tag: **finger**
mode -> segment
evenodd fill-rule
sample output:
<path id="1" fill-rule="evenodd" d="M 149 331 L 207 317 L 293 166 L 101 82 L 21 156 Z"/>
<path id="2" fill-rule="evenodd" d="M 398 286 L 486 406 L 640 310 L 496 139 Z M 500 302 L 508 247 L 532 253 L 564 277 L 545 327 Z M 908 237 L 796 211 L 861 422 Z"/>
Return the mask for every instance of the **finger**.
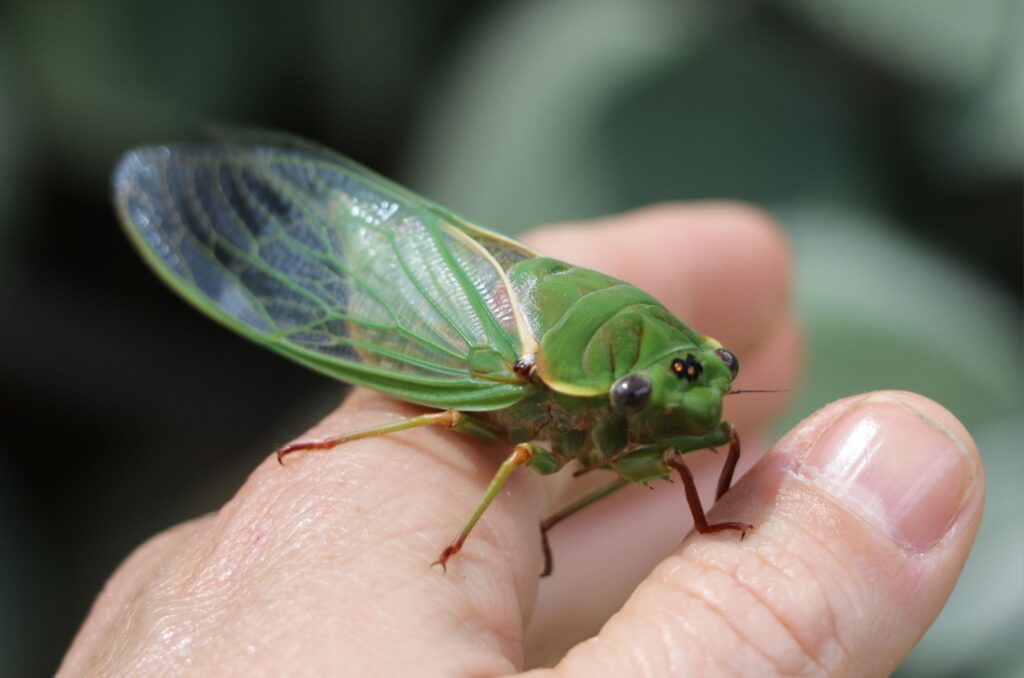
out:
<path id="1" fill-rule="evenodd" d="M 126 563 L 110 582 L 65 662 L 106 676 L 145 673 L 157 666 L 166 672 L 212 675 L 407 675 L 411 666 L 418 675 L 494 675 L 514 670 L 521 662 L 521 632 L 533 601 L 540 562 L 537 526 L 540 518 L 538 484 L 529 472 L 515 474 L 477 527 L 463 551 L 449 561 L 447 573 L 430 566 L 476 504 L 508 448 L 490 448 L 452 431 L 423 428 L 345 444 L 323 453 L 295 453 L 281 465 L 272 457 L 258 467 L 230 503 L 168 549 L 168 538 L 160 538 Z M 300 439 L 309 440 L 421 414 L 417 408 L 358 389 L 341 408 Z"/>
<path id="2" fill-rule="evenodd" d="M 102 590 L 63 661 L 57 675 L 129 675 L 130 671 L 124 671 L 126 654 L 117 650 L 127 648 L 135 648 L 149 640 L 141 625 L 131 623 L 132 613 L 139 609 L 138 602 L 145 599 L 160 569 L 167 567 L 190 541 L 211 520 L 208 516 L 181 524 L 152 538 L 133 552 L 121 565 Z"/>
<path id="3" fill-rule="evenodd" d="M 576 647 L 551 674 L 567 676 L 594 675 L 598 667 L 608 675 L 728 674 L 751 675 L 800 674 L 889 675 L 935 619 L 958 577 L 979 525 L 984 497 L 984 479 L 977 451 L 969 435 L 950 413 L 929 400 L 908 393 L 884 392 L 848 399 L 827 407 L 799 425 L 767 455 L 713 511 L 710 519 L 749 521 L 757 526 L 743 541 L 730 534 L 692 536 L 646 580 L 597 637 Z"/>

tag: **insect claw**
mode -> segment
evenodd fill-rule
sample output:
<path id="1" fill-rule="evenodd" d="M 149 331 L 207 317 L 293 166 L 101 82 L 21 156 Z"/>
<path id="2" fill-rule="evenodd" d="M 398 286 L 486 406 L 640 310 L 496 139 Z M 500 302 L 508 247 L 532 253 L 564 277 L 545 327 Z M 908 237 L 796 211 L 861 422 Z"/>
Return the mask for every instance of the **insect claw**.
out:
<path id="1" fill-rule="evenodd" d="M 295 452 L 304 450 L 313 451 L 330 449 L 348 440 L 350 436 L 339 436 L 320 440 L 295 441 L 281 447 L 275 452 L 279 463 L 283 466 L 283 458 Z"/>
<path id="2" fill-rule="evenodd" d="M 442 568 L 443 574 L 446 574 L 447 570 L 446 563 L 449 558 L 460 550 L 461 546 L 461 541 L 458 545 L 454 544 L 448 546 L 444 549 L 439 557 L 431 564 L 431 568 L 439 564 Z"/>
<path id="3" fill-rule="evenodd" d="M 291 445 L 287 445 L 277 449 L 275 453 L 279 465 L 283 466 L 284 462 L 284 457 L 291 453 L 293 450 Z"/>
<path id="4" fill-rule="evenodd" d="M 304 449 L 312 449 L 311 444 L 307 442 L 293 442 L 277 449 L 276 454 L 278 463 L 283 466 L 283 458 L 296 451 Z"/>

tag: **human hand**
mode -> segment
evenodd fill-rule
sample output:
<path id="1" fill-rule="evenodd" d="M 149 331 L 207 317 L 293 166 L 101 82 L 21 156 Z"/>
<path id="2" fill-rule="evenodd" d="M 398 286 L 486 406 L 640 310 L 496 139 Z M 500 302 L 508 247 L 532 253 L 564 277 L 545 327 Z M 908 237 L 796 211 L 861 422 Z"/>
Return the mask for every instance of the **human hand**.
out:
<path id="1" fill-rule="evenodd" d="M 632 595 L 595 636 L 572 649 L 552 672 L 557 676 L 808 673 L 886 675 L 899 663 L 935 618 L 957 578 L 980 522 L 985 485 L 976 448 L 963 427 L 944 409 L 912 393 L 878 393 L 835 402 L 803 421 L 755 465 L 756 432 L 778 407 L 772 396 L 742 396 L 728 400 L 727 416 L 743 434 L 746 474 L 711 512 L 711 520 L 738 520 L 756 525 L 743 541 L 733 534 L 691 535 L 678 544 L 692 524 L 679 485 L 662 484 L 653 493 L 639 486 L 580 513 L 551 531 L 555 574 L 538 585 L 541 558 L 538 521 L 594 477 L 542 479 L 525 469 L 514 476 L 444 574 L 428 566 L 461 526 L 507 451 L 446 431 L 424 429 L 346 444 L 327 453 L 296 454 L 282 468 L 270 456 L 218 513 L 175 527 L 144 544 L 122 564 L 99 597 L 60 669 L 64 675 L 492 675 L 516 672 L 524 663 L 560 657 L 567 644 L 593 630 L 630 590 Z M 531 240 L 546 253 L 626 279 L 660 298 L 685 321 L 723 341 L 742 361 L 740 387 L 774 387 L 792 383 L 799 353 L 798 334 L 788 306 L 788 262 L 781 236 L 765 217 L 744 207 L 712 204 L 658 207 L 615 217 L 580 233 L 566 227 L 538 232 Z M 411 415 L 416 408 L 358 389 L 343 406 L 301 439 L 325 436 Z M 722 458 L 701 453 L 689 456 L 707 505 Z"/>

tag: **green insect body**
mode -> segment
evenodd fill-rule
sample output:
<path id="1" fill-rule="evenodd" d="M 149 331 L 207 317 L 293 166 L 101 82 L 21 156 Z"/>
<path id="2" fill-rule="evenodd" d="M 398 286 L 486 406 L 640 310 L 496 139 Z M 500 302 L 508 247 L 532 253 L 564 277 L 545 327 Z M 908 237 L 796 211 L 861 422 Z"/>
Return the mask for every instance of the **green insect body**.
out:
<path id="1" fill-rule="evenodd" d="M 646 482 L 679 472 L 698 531 L 747 530 L 745 523 L 708 524 L 681 453 L 726 445 L 730 450 L 719 482 L 718 497 L 728 489 L 740 448 L 732 426 L 721 421 L 722 399 L 731 390 L 739 362 L 717 342 L 687 327 L 649 294 L 609 276 L 544 257 L 523 244 L 481 228 L 329 150 L 282 134 L 222 131 L 214 144 L 140 148 L 125 155 L 114 175 L 115 202 L 129 235 L 144 257 L 168 284 L 207 314 L 249 338 L 320 372 L 433 410 L 419 417 L 323 440 L 298 442 L 279 450 L 279 459 L 298 450 L 326 449 L 348 441 L 426 425 L 437 425 L 515 446 L 465 526 L 436 562 L 442 565 L 457 551 L 512 471 L 523 464 L 547 475 L 575 459 L 583 468 L 612 470 L 619 479 L 545 520 L 541 526 L 548 573 L 552 567 L 546 532 L 562 519 L 631 482 Z"/>

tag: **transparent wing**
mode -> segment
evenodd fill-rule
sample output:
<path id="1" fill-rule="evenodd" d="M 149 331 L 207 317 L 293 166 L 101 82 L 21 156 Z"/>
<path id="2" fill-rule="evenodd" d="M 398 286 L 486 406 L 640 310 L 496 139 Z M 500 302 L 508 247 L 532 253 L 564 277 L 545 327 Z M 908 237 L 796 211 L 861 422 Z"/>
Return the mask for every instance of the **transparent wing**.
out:
<path id="1" fill-rule="evenodd" d="M 519 244 L 473 226 L 354 163 L 321 148 L 286 137 L 245 135 L 216 145 L 144 148 L 127 153 L 115 172 L 115 198 L 128 231 L 149 262 L 178 291 L 210 315 L 251 338 L 309 366 L 339 378 L 425 405 L 480 410 L 507 406 L 522 397 L 525 387 L 511 370 L 516 359 L 535 344 L 504 271 L 534 253 Z"/>
<path id="2" fill-rule="evenodd" d="M 233 127 L 214 125 L 209 127 L 210 136 L 222 143 L 246 147 L 272 147 L 282 152 L 291 152 L 335 165 L 338 169 L 377 187 L 397 201 L 417 206 L 433 213 L 446 222 L 465 232 L 484 246 L 505 271 L 521 259 L 539 256 L 536 251 L 522 243 L 472 224 L 443 206 L 427 199 L 395 183 L 357 162 L 319 144 L 288 134 L 255 128 Z"/>

